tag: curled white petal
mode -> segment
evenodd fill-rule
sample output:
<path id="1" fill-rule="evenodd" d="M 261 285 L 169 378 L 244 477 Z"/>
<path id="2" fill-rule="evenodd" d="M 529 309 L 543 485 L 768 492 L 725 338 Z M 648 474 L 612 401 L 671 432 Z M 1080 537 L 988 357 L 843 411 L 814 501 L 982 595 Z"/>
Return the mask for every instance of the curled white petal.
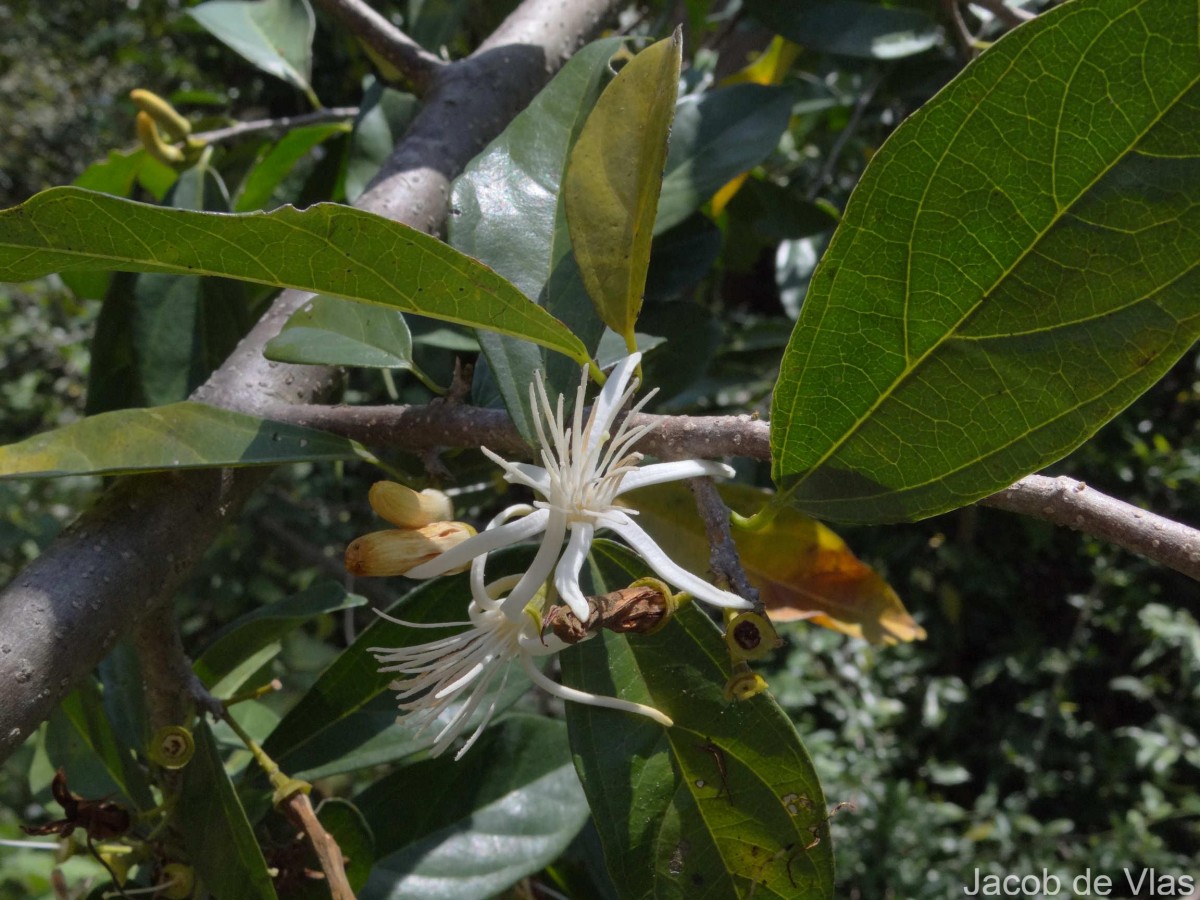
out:
<path id="1" fill-rule="evenodd" d="M 522 664 L 533 682 L 549 693 L 562 699 L 594 706 L 619 710 L 648 717 L 664 727 L 673 727 L 673 720 L 655 708 L 634 702 L 608 696 L 594 694 L 562 685 L 549 678 L 536 667 L 528 657 L 522 657 Z"/>
<path id="2" fill-rule="evenodd" d="M 581 623 L 586 623 L 590 614 L 589 606 L 579 584 L 579 574 L 590 549 L 595 530 L 592 523 L 575 523 L 571 528 L 571 535 L 567 547 L 558 563 L 555 573 L 555 586 L 561 598 L 568 606 Z"/>
<path id="3" fill-rule="evenodd" d="M 536 513 L 547 512 L 547 517 L 542 542 L 534 559 L 511 592 L 504 600 L 501 608 L 512 622 L 524 615 L 524 609 L 546 582 L 553 570 L 559 555 L 566 530 L 566 520 L 559 510 L 552 509 Z"/>
<path id="4" fill-rule="evenodd" d="M 658 463 L 640 467 L 630 472 L 623 477 L 618 495 L 643 487 L 678 480 L 704 476 L 728 478 L 735 474 L 733 468 L 720 462 L 701 460 L 685 460 L 672 462 Z"/>
<path id="5" fill-rule="evenodd" d="M 659 577 L 676 587 L 688 592 L 698 599 L 723 608 L 738 609 L 748 609 L 753 606 L 749 601 L 730 592 L 719 589 L 678 565 L 664 552 L 650 536 L 628 516 L 616 510 L 612 515 L 606 518 L 605 524 L 623 538 Z"/>

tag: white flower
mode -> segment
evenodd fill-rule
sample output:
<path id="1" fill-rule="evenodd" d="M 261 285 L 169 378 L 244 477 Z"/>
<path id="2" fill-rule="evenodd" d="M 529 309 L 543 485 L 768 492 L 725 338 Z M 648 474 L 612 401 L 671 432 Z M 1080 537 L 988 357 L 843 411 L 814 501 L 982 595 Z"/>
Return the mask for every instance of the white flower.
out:
<path id="1" fill-rule="evenodd" d="M 540 375 L 530 387 L 532 406 L 543 415 L 535 417 L 543 466 L 509 462 L 483 447 L 483 452 L 504 469 L 506 481 L 530 487 L 544 499 L 531 506 L 511 507 L 503 518 L 521 515 L 516 520 L 482 532 L 406 573 L 413 578 L 429 578 L 448 572 L 497 549 L 543 534 L 541 545 L 531 565 L 500 606 L 512 622 L 519 621 L 529 603 L 553 573 L 555 589 L 582 623 L 588 619 L 589 611 L 578 576 L 597 530 L 610 529 L 623 539 L 661 579 L 703 601 L 725 608 L 750 609 L 749 601 L 710 584 L 676 564 L 631 517 L 636 512 L 613 505 L 616 497 L 640 487 L 699 476 L 732 476 L 731 467 L 712 461 L 690 460 L 638 466 L 642 455 L 629 450 L 653 425 L 630 428 L 627 417 L 613 435 L 609 433 L 619 413 L 637 389 L 637 382 L 630 383 L 641 356 L 636 352 L 618 363 L 583 422 L 587 369 L 578 389 L 571 428 L 566 428 L 562 395 L 553 409 Z M 630 411 L 635 414 L 648 399 L 649 395 Z M 565 550 L 561 547 L 570 532 Z"/>
<path id="2" fill-rule="evenodd" d="M 556 653 L 569 646 L 552 634 L 543 636 L 540 611 L 534 604 L 513 618 L 502 611 L 508 598 L 503 595 L 519 583 L 523 576 L 509 576 L 484 585 L 485 555 L 477 555 L 471 562 L 470 585 L 473 598 L 468 608 L 468 621 L 432 624 L 408 622 L 379 613 L 384 619 L 413 628 L 465 628 L 457 634 L 416 646 L 399 648 L 371 648 L 384 672 L 395 672 L 407 677 L 391 685 L 398 691 L 399 707 L 411 716 L 406 723 L 415 725 L 419 733 L 443 717 L 448 717 L 433 740 L 432 755 L 440 755 L 464 730 L 483 702 L 487 703 L 474 731 L 454 758 L 458 759 L 474 744 L 491 719 L 504 688 L 513 661 L 518 661 L 535 684 L 562 699 L 642 714 L 669 728 L 672 719 L 648 706 L 573 689 L 554 682 L 538 669 L 534 659 Z M 528 507 L 512 507 L 496 517 L 488 528 L 496 531 L 511 515 L 534 511 Z M 501 680 L 495 691 L 490 690 L 498 676 Z"/>

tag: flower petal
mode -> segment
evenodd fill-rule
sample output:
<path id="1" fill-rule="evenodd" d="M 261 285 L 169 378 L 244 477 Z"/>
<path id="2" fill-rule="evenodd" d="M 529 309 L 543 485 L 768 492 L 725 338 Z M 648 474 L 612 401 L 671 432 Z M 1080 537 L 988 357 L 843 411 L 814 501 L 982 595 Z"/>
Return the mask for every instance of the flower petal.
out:
<path id="1" fill-rule="evenodd" d="M 581 623 L 586 623 L 590 615 L 589 605 L 580 587 L 579 580 L 579 573 L 590 549 L 595 530 L 591 523 L 583 522 L 571 523 L 571 535 L 567 547 L 559 561 L 555 573 L 555 586 L 562 600 L 567 603 L 571 610 Z"/>
<path id="2" fill-rule="evenodd" d="M 510 483 L 522 484 L 544 495 L 549 493 L 550 476 L 546 469 L 531 464 L 509 461 L 485 447 L 480 447 L 480 451 L 504 470 L 504 479 Z"/>
<path id="3" fill-rule="evenodd" d="M 589 448 L 596 448 L 602 441 L 604 435 L 610 428 L 625 399 L 626 388 L 640 361 L 642 354 L 635 352 L 619 361 L 609 376 L 594 405 L 588 423 L 588 432 L 586 444 Z"/>
<path id="4" fill-rule="evenodd" d="M 673 727 L 673 719 L 653 707 L 613 697 L 589 693 L 562 685 L 549 678 L 538 669 L 529 656 L 522 654 L 521 659 L 522 666 L 533 682 L 547 692 L 564 700 L 623 711 L 648 717 L 664 727 Z"/>
<path id="5" fill-rule="evenodd" d="M 466 564 L 476 557 L 525 540 L 543 530 L 550 515 L 548 510 L 537 510 L 516 521 L 483 531 L 429 561 L 411 569 L 406 573 L 409 578 L 425 579 L 437 576 Z"/>
<path id="6" fill-rule="evenodd" d="M 612 510 L 604 519 L 605 525 L 618 533 L 629 545 L 650 567 L 654 572 L 670 584 L 691 594 L 696 598 L 719 607 L 735 609 L 749 609 L 753 607 L 749 601 L 734 594 L 715 587 L 672 561 L 647 533 L 629 517 L 619 510 Z"/>
<path id="7" fill-rule="evenodd" d="M 732 467 L 719 462 L 703 460 L 684 460 L 672 462 L 658 463 L 641 467 L 624 475 L 617 496 L 639 488 L 671 481 L 703 476 L 731 478 L 735 473 Z"/>
<path id="8" fill-rule="evenodd" d="M 566 517 L 562 512 L 552 509 L 538 511 L 535 515 L 545 511 L 547 518 L 541 545 L 529 567 L 507 597 L 501 602 L 501 609 L 510 622 L 517 622 L 525 613 L 525 607 L 543 586 L 553 570 L 561 549 L 566 530 Z"/>

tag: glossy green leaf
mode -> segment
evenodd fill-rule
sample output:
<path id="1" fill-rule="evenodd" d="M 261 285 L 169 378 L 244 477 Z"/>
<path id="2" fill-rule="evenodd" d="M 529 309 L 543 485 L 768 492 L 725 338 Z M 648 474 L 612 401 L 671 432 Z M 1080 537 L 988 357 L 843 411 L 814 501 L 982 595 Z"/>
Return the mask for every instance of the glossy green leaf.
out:
<path id="1" fill-rule="evenodd" d="M 275 191 L 301 160 L 320 144 L 331 137 L 345 133 L 350 129 L 348 124 L 335 122 L 307 126 L 293 129 L 273 145 L 254 166 L 244 180 L 233 207 L 234 212 L 247 212 L 264 208 L 270 205 Z"/>
<path id="2" fill-rule="evenodd" d="M 315 106 L 319 106 L 310 84 L 312 60 L 312 41 L 315 29 L 315 17 L 307 0 L 212 0 L 188 10 L 189 14 L 215 37 L 260 69 L 293 85 L 308 94 Z"/>
<path id="3" fill-rule="evenodd" d="M 145 150 L 140 148 L 130 151 L 111 150 L 105 159 L 92 164 L 72 182 L 76 187 L 127 197 L 132 191 L 135 183 L 143 179 L 143 173 L 153 169 L 159 177 L 166 177 L 168 188 L 176 179 L 176 172 L 148 155 Z M 88 299 L 102 299 L 108 289 L 111 278 L 111 272 L 98 270 L 64 273 L 63 280 L 69 288 L 79 296 Z M 165 188 L 162 193 L 155 193 L 156 199 L 161 200 L 165 194 Z"/>
<path id="4" fill-rule="evenodd" d="M 87 677 L 76 689 L 66 696 L 50 718 L 45 733 L 45 748 L 50 768 L 63 768 L 67 774 L 69 785 L 74 792 L 87 797 L 116 796 L 117 801 L 130 810 L 149 810 L 154 804 L 145 776 L 134 757 L 134 748 L 123 742 L 114 731 L 105 709 L 99 685 L 94 678 Z"/>
<path id="5" fill-rule="evenodd" d="M 231 467 L 352 458 L 366 453 L 356 442 L 335 435 L 190 402 L 185 402 L 152 409 L 123 410 L 94 416 L 0 448 L 0 479 L 19 477 L 49 477 L 83 474 L 116 474 L 173 469 Z"/>
<path id="6" fill-rule="evenodd" d="M 581 363 L 588 361 L 587 349 L 565 326 L 492 271 L 427 234 L 370 213 L 336 204 L 319 204 L 302 211 L 286 206 L 265 214 L 219 215 L 156 207 L 73 188 L 56 188 L 41 193 L 20 206 L 0 212 L 0 280 L 25 281 L 53 272 L 106 267 L 131 271 L 223 276 L 277 287 L 290 287 L 403 310 L 521 337 L 563 353 Z"/>
<path id="7" fill-rule="evenodd" d="M 680 30 L 637 54 L 600 95 L 570 154 L 562 188 L 570 237 L 582 279 L 602 321 L 625 339 L 632 350 L 634 328 L 642 303 L 668 138 L 675 109 L 681 61 L 682 36 Z"/>
<path id="8" fill-rule="evenodd" d="M 417 736 L 395 723 L 397 713 L 391 703 L 389 685 L 396 679 L 393 673 L 381 673 L 371 648 L 412 646 L 446 635 L 439 630 L 409 628 L 381 618 L 371 623 L 325 671 L 284 717 L 263 747 L 285 770 L 327 774 L 398 758 L 431 744 L 432 733 Z M 422 583 L 387 613 L 411 621 L 432 623 L 463 620 L 470 593 L 466 573 Z M 529 561 L 526 551 L 493 556 L 489 563 L 491 573 Z M 524 674 L 514 669 L 508 680 L 516 685 L 526 684 Z M 347 763 L 348 755 L 358 758 Z"/>
<path id="9" fill-rule="evenodd" d="M 145 273 L 137 275 L 117 275 L 104 299 L 93 342 L 86 409 L 89 415 L 128 407 L 161 405 L 185 400 L 232 351 L 257 318 L 240 282 L 184 275 Z M 165 202 L 170 208 L 222 212 L 228 210 L 228 195 L 222 179 L 204 160 L 180 174 Z"/>
<path id="10" fill-rule="evenodd" d="M 591 351 L 604 331 L 581 279 L 570 246 L 561 186 L 569 152 L 611 73 L 608 63 L 623 39 L 611 38 L 592 43 L 579 51 L 489 147 L 474 159 L 454 183 L 448 239 L 452 246 L 490 265 L 531 299 L 567 324 Z M 561 393 L 572 399 L 580 377 L 577 365 L 556 365 L 545 352 L 527 342 L 481 332 L 479 337 L 493 381 L 511 417 L 527 441 L 536 442 L 528 388 L 538 370 L 548 375 L 550 396 Z"/>
<path id="11" fill-rule="evenodd" d="M 816 52 L 864 58 L 895 59 L 926 51 L 939 44 L 943 38 L 942 29 L 930 16 L 919 10 L 885 5 L 864 0 L 804 0 L 783 4 L 775 0 L 746 0 L 746 11 L 779 34 Z"/>
<path id="12" fill-rule="evenodd" d="M 189 858 L 205 888 L 216 898 L 254 897 L 258 900 L 274 900 L 276 893 L 261 850 L 224 767 L 211 731 L 205 721 L 199 721 L 194 731 L 195 755 L 182 771 L 180 792 L 175 807 L 175 818 L 188 850 Z"/>
<path id="13" fill-rule="evenodd" d="M 475 900 L 496 895 L 555 860 L 566 849 L 587 819 L 588 808 L 572 764 L 563 723 L 543 718 L 515 715 L 487 732 L 466 756 L 456 762 L 450 755 L 409 765 L 368 787 L 354 800 L 375 832 L 377 862 L 360 897 L 364 900 Z M 398 798 L 402 798 L 404 815 L 397 815 Z"/>
<path id="14" fill-rule="evenodd" d="M 130 748 L 142 748 L 149 737 L 145 701 L 144 678 L 138 656 L 131 639 L 126 638 L 119 641 L 98 665 L 97 672 L 100 681 L 104 713 L 109 722 L 118 742 Z"/>
<path id="15" fill-rule="evenodd" d="M 267 343 L 263 354 L 269 359 L 286 362 L 308 364 L 407 369 L 412 366 L 412 339 L 403 315 L 397 311 L 378 308 L 318 295 L 290 317 L 278 335 Z"/>
<path id="16" fill-rule="evenodd" d="M 872 522 L 922 518 L 970 503 L 1067 454 L 1151 385 L 1200 337 L 1200 61 L 1197 7 L 1168 0 L 1093 0 L 1060 6 L 1005 37 L 896 131 L 870 164 L 813 279 L 783 362 L 770 420 L 774 479 L 800 509 L 822 518 Z M 1046 78 L 1048 67 L 1069 76 Z"/>
<path id="17" fill-rule="evenodd" d="M 679 224 L 731 179 L 760 163 L 774 150 L 789 123 L 793 98 L 791 90 L 778 87 L 744 84 L 684 97 L 677 103 L 654 228 L 657 235 Z"/>
<path id="18" fill-rule="evenodd" d="M 743 702 L 726 701 L 721 693 L 730 674 L 729 654 L 719 632 L 701 611 L 687 606 L 654 635 L 626 637 L 607 632 L 560 655 L 565 685 L 653 705 L 672 717 L 675 725 L 668 730 L 641 716 L 579 704 L 566 705 L 571 744 L 614 882 L 623 897 L 736 898 L 832 898 L 833 870 L 824 799 L 813 765 L 789 719 L 766 693 Z M 645 574 L 644 566 L 625 550 L 605 541 L 593 545 L 592 572 L 595 590 L 614 590 Z"/>
<path id="19" fill-rule="evenodd" d="M 333 582 L 321 582 L 296 595 L 274 603 L 256 608 L 231 622 L 212 637 L 203 652 L 195 659 L 194 670 L 199 678 L 210 687 L 234 669 L 237 665 L 268 644 L 279 639 L 310 619 L 363 605 L 366 601 L 363 597 L 348 593 L 343 586 Z"/>

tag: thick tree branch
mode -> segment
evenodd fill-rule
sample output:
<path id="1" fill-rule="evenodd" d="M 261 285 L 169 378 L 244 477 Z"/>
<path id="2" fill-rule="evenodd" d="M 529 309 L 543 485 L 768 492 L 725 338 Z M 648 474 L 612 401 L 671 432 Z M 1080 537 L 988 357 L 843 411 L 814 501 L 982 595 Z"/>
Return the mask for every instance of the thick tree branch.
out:
<path id="1" fill-rule="evenodd" d="M 419 97 L 424 95 L 437 72 L 446 62 L 423 48 L 362 0 L 317 0 L 318 6 L 337 19 L 339 24 L 365 45 L 375 55 L 399 71 Z"/>
<path id="2" fill-rule="evenodd" d="M 1200 581 L 1200 530 L 1144 510 L 1090 488 L 1083 482 L 1063 476 L 1055 478 L 1032 475 L 980 502 L 985 505 L 1041 519 L 1098 537 L 1171 568 Z"/>
<path id="3" fill-rule="evenodd" d="M 1095 535 L 1200 580 L 1200 531 L 1107 496 L 1071 479 L 1031 475 L 980 503 L 1039 518 Z M 278 407 L 258 410 L 259 414 L 348 436 L 374 446 L 390 446 L 418 453 L 432 449 L 486 446 L 495 452 L 528 453 L 529 449 L 503 411 L 450 404 L 423 406 L 353 407 L 339 406 Z M 770 459 L 768 423 L 749 416 L 684 417 L 641 414 L 631 417 L 631 425 L 655 422 L 657 426 L 636 445 L 639 451 L 666 459 L 738 456 L 765 461 Z"/>
<path id="4" fill-rule="evenodd" d="M 95 666 L 119 638 L 154 607 L 169 600 L 216 535 L 269 473 L 265 470 L 243 469 L 122 478 L 0 593 L 0 763 L 49 715 L 66 692 Z M 617 5 L 614 0 L 526 0 L 469 59 L 439 67 L 422 110 L 359 206 L 429 231 L 437 231 L 445 220 L 449 181 L 527 103 L 570 54 Z M 231 409 L 320 401 L 338 385 L 333 370 L 268 362 L 261 348 L 310 295 L 287 290 L 194 398 Z"/>

